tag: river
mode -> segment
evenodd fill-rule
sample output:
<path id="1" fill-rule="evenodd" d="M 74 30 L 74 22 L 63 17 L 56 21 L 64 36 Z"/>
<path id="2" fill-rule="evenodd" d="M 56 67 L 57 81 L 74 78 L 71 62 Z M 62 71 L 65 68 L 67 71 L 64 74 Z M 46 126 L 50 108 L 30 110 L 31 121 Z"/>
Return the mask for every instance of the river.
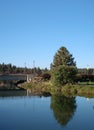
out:
<path id="1" fill-rule="evenodd" d="M 70 98 L 63 96 L 50 96 L 46 97 L 42 96 L 34 96 L 30 94 L 26 94 L 28 93 L 25 91 L 19 90 L 21 91 L 15 90 L 17 91 L 0 91 L 0 130 L 94 130 L 94 100 L 92 97 L 91 99 L 83 97 L 78 97 L 80 96 L 74 97 L 70 97 Z"/>

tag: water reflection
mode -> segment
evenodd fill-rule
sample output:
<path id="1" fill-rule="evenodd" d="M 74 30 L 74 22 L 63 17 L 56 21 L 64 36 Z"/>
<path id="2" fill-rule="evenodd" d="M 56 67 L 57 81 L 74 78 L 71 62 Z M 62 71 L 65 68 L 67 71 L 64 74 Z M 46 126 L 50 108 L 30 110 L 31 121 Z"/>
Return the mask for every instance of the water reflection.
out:
<path id="1" fill-rule="evenodd" d="M 51 109 L 53 110 L 54 116 L 58 122 L 59 123 L 63 126 L 67 125 L 67 124 L 72 118 L 75 112 L 77 105 L 76 107 L 76 102 L 75 97 L 67 98 L 69 97 L 59 96 L 54 96 L 56 95 L 52 96 L 51 101 Z"/>
<path id="2" fill-rule="evenodd" d="M 8 90 L 4 90 L 6 91 L 0 90 L 0 97 L 11 97 L 22 96 L 26 96 L 27 94 L 28 93 L 24 90 L 10 90 L 12 91 Z"/>
<path id="3" fill-rule="evenodd" d="M 63 130 L 61 129 L 66 130 L 94 130 L 94 122 L 93 124 L 94 116 L 94 98 L 92 98 L 91 97 L 90 102 L 87 102 L 86 98 L 82 97 L 72 97 L 70 98 L 62 96 L 42 97 L 44 96 L 33 96 L 31 95 L 29 90 L 28 93 L 29 95 L 27 97 L 27 91 L 17 90 L 6 91 L 4 90 L 5 91 L 0 91 L 0 130 Z M 77 108 L 77 112 L 76 110 Z M 62 127 L 63 125 L 63 129 Z"/>
<path id="4" fill-rule="evenodd" d="M 0 80 L 0 90 L 19 90 L 17 89 L 22 90 L 23 88 L 22 89 L 20 84 L 24 82 L 24 80 L 18 80 L 20 81 L 12 80 Z"/>
<path id="5" fill-rule="evenodd" d="M 1 89 L 8 87 L 8 89 L 11 85 L 12 88 L 14 85 L 13 81 L 7 81 L 5 80 L 3 81 L 4 80 L 0 81 L 0 89 L 3 88 Z"/>

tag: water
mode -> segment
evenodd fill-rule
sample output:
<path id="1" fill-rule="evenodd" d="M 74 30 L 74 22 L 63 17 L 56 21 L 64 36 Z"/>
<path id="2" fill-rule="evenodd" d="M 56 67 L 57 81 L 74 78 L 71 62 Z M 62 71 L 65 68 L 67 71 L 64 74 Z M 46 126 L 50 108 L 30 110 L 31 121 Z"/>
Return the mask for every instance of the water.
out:
<path id="1" fill-rule="evenodd" d="M 53 97 L 33 96 L 31 95 L 27 96 L 27 93 L 24 91 L 19 91 L 15 90 L 17 91 L 0 91 L 0 130 L 94 130 L 94 99 L 89 99 L 82 97 L 75 97 L 67 98 L 63 96 L 51 96 Z"/>

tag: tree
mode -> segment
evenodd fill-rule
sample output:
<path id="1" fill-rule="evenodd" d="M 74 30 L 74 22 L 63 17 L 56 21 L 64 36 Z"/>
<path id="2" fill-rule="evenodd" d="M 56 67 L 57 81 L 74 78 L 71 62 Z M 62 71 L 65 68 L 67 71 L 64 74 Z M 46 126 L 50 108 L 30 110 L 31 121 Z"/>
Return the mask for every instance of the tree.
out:
<path id="1" fill-rule="evenodd" d="M 54 85 L 60 86 L 65 84 L 68 83 L 73 83 L 75 78 L 76 72 L 77 74 L 76 62 L 75 62 L 73 57 L 65 47 L 61 47 L 57 52 L 54 57 L 53 62 L 51 65 L 52 79 L 52 83 L 53 81 Z"/>
<path id="2" fill-rule="evenodd" d="M 76 62 L 74 62 L 74 58 L 73 58 L 72 54 L 70 54 L 68 50 L 64 47 L 61 47 L 57 52 L 54 57 L 53 62 L 51 65 L 51 68 L 55 68 L 61 65 L 64 65 L 67 66 L 65 65 L 70 66 L 76 66 Z"/>

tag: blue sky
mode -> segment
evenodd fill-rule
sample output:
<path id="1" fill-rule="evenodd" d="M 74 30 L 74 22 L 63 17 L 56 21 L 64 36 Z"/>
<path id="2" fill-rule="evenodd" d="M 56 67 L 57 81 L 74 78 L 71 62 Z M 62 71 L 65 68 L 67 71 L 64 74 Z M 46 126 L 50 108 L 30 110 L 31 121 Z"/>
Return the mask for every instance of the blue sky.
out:
<path id="1" fill-rule="evenodd" d="M 89 66 L 90 67 L 94 67 L 94 0 L 0 0 L 0 63 L 11 63 L 14 65 L 20 66 L 24 66 L 26 64 L 27 67 L 33 67 L 33 61 L 35 61 L 35 65 L 36 67 L 45 68 L 45 67 L 49 68 L 52 61 L 53 61 L 53 57 L 58 49 L 62 46 L 65 46 L 73 55 L 77 64 L 77 67 L 82 68 Z"/>

